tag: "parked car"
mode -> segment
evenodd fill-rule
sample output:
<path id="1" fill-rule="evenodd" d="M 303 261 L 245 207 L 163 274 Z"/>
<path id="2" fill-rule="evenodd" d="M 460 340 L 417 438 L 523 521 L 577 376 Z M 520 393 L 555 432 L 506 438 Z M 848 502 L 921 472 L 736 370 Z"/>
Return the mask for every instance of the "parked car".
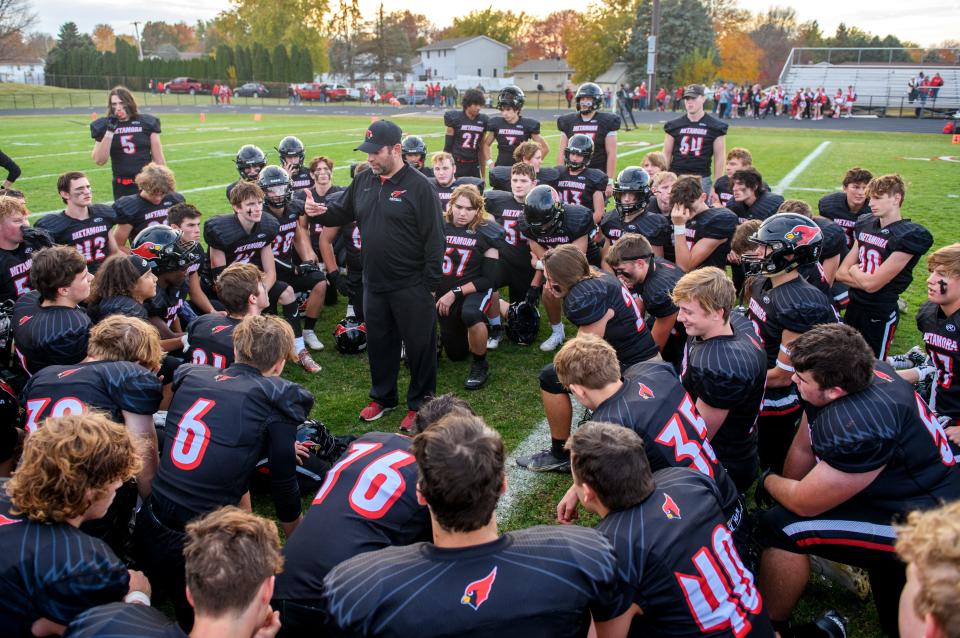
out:
<path id="1" fill-rule="evenodd" d="M 329 101 L 344 101 L 351 98 L 348 88 L 341 84 L 326 84 L 325 86 Z"/>
<path id="2" fill-rule="evenodd" d="M 234 95 L 238 97 L 251 97 L 256 98 L 269 96 L 270 92 L 269 89 L 264 85 L 260 83 L 250 82 L 237 87 L 234 91 Z"/>
<path id="3" fill-rule="evenodd" d="M 165 85 L 165 93 L 169 94 L 174 93 L 187 93 L 191 95 L 207 93 L 211 93 L 211 84 L 195 79 L 187 77 L 179 77 L 168 81 Z"/>
<path id="4" fill-rule="evenodd" d="M 301 100 L 312 101 L 317 101 L 321 100 L 321 93 L 323 85 L 320 83 L 305 83 L 301 84 L 295 85 L 295 89 Z"/>

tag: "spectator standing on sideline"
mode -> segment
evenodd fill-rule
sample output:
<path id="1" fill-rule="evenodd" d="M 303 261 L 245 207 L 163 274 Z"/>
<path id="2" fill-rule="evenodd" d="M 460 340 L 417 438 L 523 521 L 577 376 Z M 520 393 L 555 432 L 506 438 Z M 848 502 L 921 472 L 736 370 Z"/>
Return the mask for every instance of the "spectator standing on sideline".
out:
<path id="1" fill-rule="evenodd" d="M 411 377 L 407 398 L 408 412 L 400 427 L 411 427 L 417 411 L 426 398 L 435 394 L 437 369 L 435 292 L 442 276 L 441 267 L 445 246 L 440 201 L 426 177 L 403 161 L 401 144 L 402 130 L 393 122 L 381 120 L 370 124 L 364 141 L 356 150 L 367 153 L 370 170 L 359 174 L 341 198 L 313 220 L 326 226 L 341 226 L 355 220 L 363 239 L 362 253 L 365 315 L 372 386 L 370 393 L 371 402 L 359 413 L 362 421 L 374 421 L 397 406 L 397 377 L 399 372 L 401 344 L 406 345 L 406 355 Z"/>
<path id="2" fill-rule="evenodd" d="M 661 87 L 658 92 L 656 96 L 657 110 L 661 112 L 665 112 L 665 101 L 667 97 L 667 93 L 665 88 Z"/>
<path id="3" fill-rule="evenodd" d="M 940 88 L 944 85 L 944 80 L 938 71 L 930 81 L 931 91 L 931 96 L 930 96 L 933 100 L 937 99 Z"/>
<path id="4" fill-rule="evenodd" d="M 213 99 L 215 104 L 220 105 L 220 96 L 219 98 L 220 90 L 220 83 L 215 83 L 212 89 L 212 93 Z"/>
<path id="5" fill-rule="evenodd" d="M 667 122 L 664 126 L 665 133 L 663 151 L 668 161 L 668 169 L 678 175 L 693 174 L 701 176 L 701 186 L 709 201 L 712 196 L 712 174 L 719 176 L 725 174 L 725 136 L 729 125 L 704 112 L 705 94 L 705 86 L 697 84 L 693 84 L 686 87 L 683 93 L 683 100 L 686 111 L 685 115 Z"/>
<path id="6" fill-rule="evenodd" d="M 648 89 L 645 82 L 641 82 L 641 83 L 637 91 L 639 98 L 639 105 L 638 107 L 640 111 L 646 110 L 647 107 Z"/>
<path id="7" fill-rule="evenodd" d="M 572 88 L 568 85 L 564 93 L 565 98 L 567 102 L 567 109 L 572 108 L 572 102 L 574 95 Z"/>

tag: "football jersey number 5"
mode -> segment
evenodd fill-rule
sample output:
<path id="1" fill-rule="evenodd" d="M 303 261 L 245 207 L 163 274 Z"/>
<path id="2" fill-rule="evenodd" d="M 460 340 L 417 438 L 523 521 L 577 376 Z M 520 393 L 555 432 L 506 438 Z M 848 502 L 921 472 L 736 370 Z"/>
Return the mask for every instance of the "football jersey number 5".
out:
<path id="1" fill-rule="evenodd" d="M 414 457 L 408 452 L 401 450 L 392 450 L 375 457 L 373 453 L 383 447 L 381 443 L 355 442 L 350 446 L 348 454 L 330 469 L 312 504 L 317 505 L 323 502 L 333 489 L 345 469 L 365 457 L 368 462 L 357 479 L 349 494 L 349 502 L 352 509 L 358 514 L 369 519 L 379 519 L 386 515 L 392 506 L 402 495 L 406 487 L 406 482 L 399 469 L 415 462 Z"/>

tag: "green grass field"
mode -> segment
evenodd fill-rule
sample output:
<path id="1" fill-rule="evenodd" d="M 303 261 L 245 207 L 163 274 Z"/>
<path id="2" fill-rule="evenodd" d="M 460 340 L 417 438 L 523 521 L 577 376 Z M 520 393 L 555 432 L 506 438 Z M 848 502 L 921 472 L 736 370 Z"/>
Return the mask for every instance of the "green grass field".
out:
<path id="1" fill-rule="evenodd" d="M 960 207 L 957 164 L 935 158 L 958 152 L 947 136 L 857 132 L 825 134 L 815 130 L 731 128 L 726 145 L 747 147 L 753 154 L 755 164 L 769 184 L 776 185 L 822 142 L 831 142 L 816 159 L 794 179 L 784 196 L 802 199 L 815 206 L 819 196 L 838 187 L 845 169 L 860 164 L 876 174 L 899 172 L 909 184 L 904 213 L 932 230 L 936 248 L 958 240 L 956 213 Z M 201 124 L 198 115 L 162 114 L 164 152 L 177 177 L 178 189 L 208 217 L 230 212 L 223 188 L 238 177 L 232 159 L 242 143 L 256 143 L 276 161 L 275 146 L 284 135 L 297 134 L 307 147 L 308 157 L 323 154 L 336 161 L 335 184 L 347 183 L 347 161 L 363 158 L 353 151 L 370 121 L 368 117 L 265 115 L 257 122 L 252 115 L 225 115 L 213 112 Z M 16 185 L 26 193 L 30 210 L 39 214 L 63 208 L 56 192 L 56 176 L 66 170 L 86 170 L 94 187 L 96 201 L 111 200 L 109 166 L 97 167 L 90 158 L 89 115 L 0 117 L 0 136 L 4 151 L 19 162 L 24 173 Z M 484 389 L 467 395 L 462 385 L 469 363 L 440 362 L 438 392 L 455 392 L 471 401 L 477 412 L 502 433 L 510 450 L 526 437 L 543 418 L 536 373 L 551 357 L 535 347 L 523 348 L 507 343 L 490 355 L 492 379 Z M 404 414 L 401 408 L 369 427 L 357 420 L 357 411 L 366 404 L 369 379 L 366 358 L 339 355 L 332 347 L 331 329 L 344 314 L 344 302 L 324 312 L 317 330 L 329 348 L 315 357 L 325 370 L 313 378 L 290 365 L 286 376 L 304 384 L 317 397 L 312 417 L 322 420 L 338 434 L 358 434 L 370 429 L 393 430 Z M 555 502 L 569 482 L 565 477 L 537 475 L 526 492 L 516 496 L 512 510 L 503 517 L 505 529 L 552 522 Z M 825 582 L 817 581 L 809 591 L 799 615 L 808 616 L 834 606 L 852 618 L 850 636 L 880 636 L 872 606 Z M 912 317 L 924 297 L 925 261 L 916 266 L 915 281 L 906 295 L 910 308 L 897 333 L 894 351 L 903 351 L 920 341 Z M 659 126 L 620 134 L 620 167 L 639 163 L 648 148 L 658 149 L 663 135 Z M 404 132 L 422 135 L 431 151 L 442 148 L 443 128 L 439 118 L 416 115 L 397 118 Z M 554 146 L 558 136 L 551 123 L 544 125 L 547 140 Z M 270 515 L 272 507 L 258 502 L 258 511 Z M 406 372 L 401 372 L 400 389 L 405 392 Z"/>

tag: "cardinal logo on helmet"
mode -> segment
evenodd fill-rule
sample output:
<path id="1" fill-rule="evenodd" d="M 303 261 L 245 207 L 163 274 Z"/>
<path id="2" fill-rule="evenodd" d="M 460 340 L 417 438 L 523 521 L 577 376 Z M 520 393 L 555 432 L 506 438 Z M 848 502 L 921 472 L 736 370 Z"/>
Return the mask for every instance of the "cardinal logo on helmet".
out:
<path id="1" fill-rule="evenodd" d="M 819 227 L 813 226 L 797 225 L 785 234 L 785 239 L 794 240 L 797 245 L 806 245 L 813 241 L 819 232 Z"/>
<path id="2" fill-rule="evenodd" d="M 461 598 L 461 604 L 470 606 L 476 611 L 490 597 L 497 572 L 496 566 L 488 575 L 481 579 L 472 582 L 467 585 Z"/>
<path id="3" fill-rule="evenodd" d="M 134 254 L 148 260 L 153 260 L 161 254 L 163 247 L 162 245 L 151 242 L 145 242 L 130 251 Z"/>
<path id="4" fill-rule="evenodd" d="M 668 494 L 664 494 L 665 499 L 661 509 L 668 519 L 681 519 L 680 509 L 672 498 Z"/>

